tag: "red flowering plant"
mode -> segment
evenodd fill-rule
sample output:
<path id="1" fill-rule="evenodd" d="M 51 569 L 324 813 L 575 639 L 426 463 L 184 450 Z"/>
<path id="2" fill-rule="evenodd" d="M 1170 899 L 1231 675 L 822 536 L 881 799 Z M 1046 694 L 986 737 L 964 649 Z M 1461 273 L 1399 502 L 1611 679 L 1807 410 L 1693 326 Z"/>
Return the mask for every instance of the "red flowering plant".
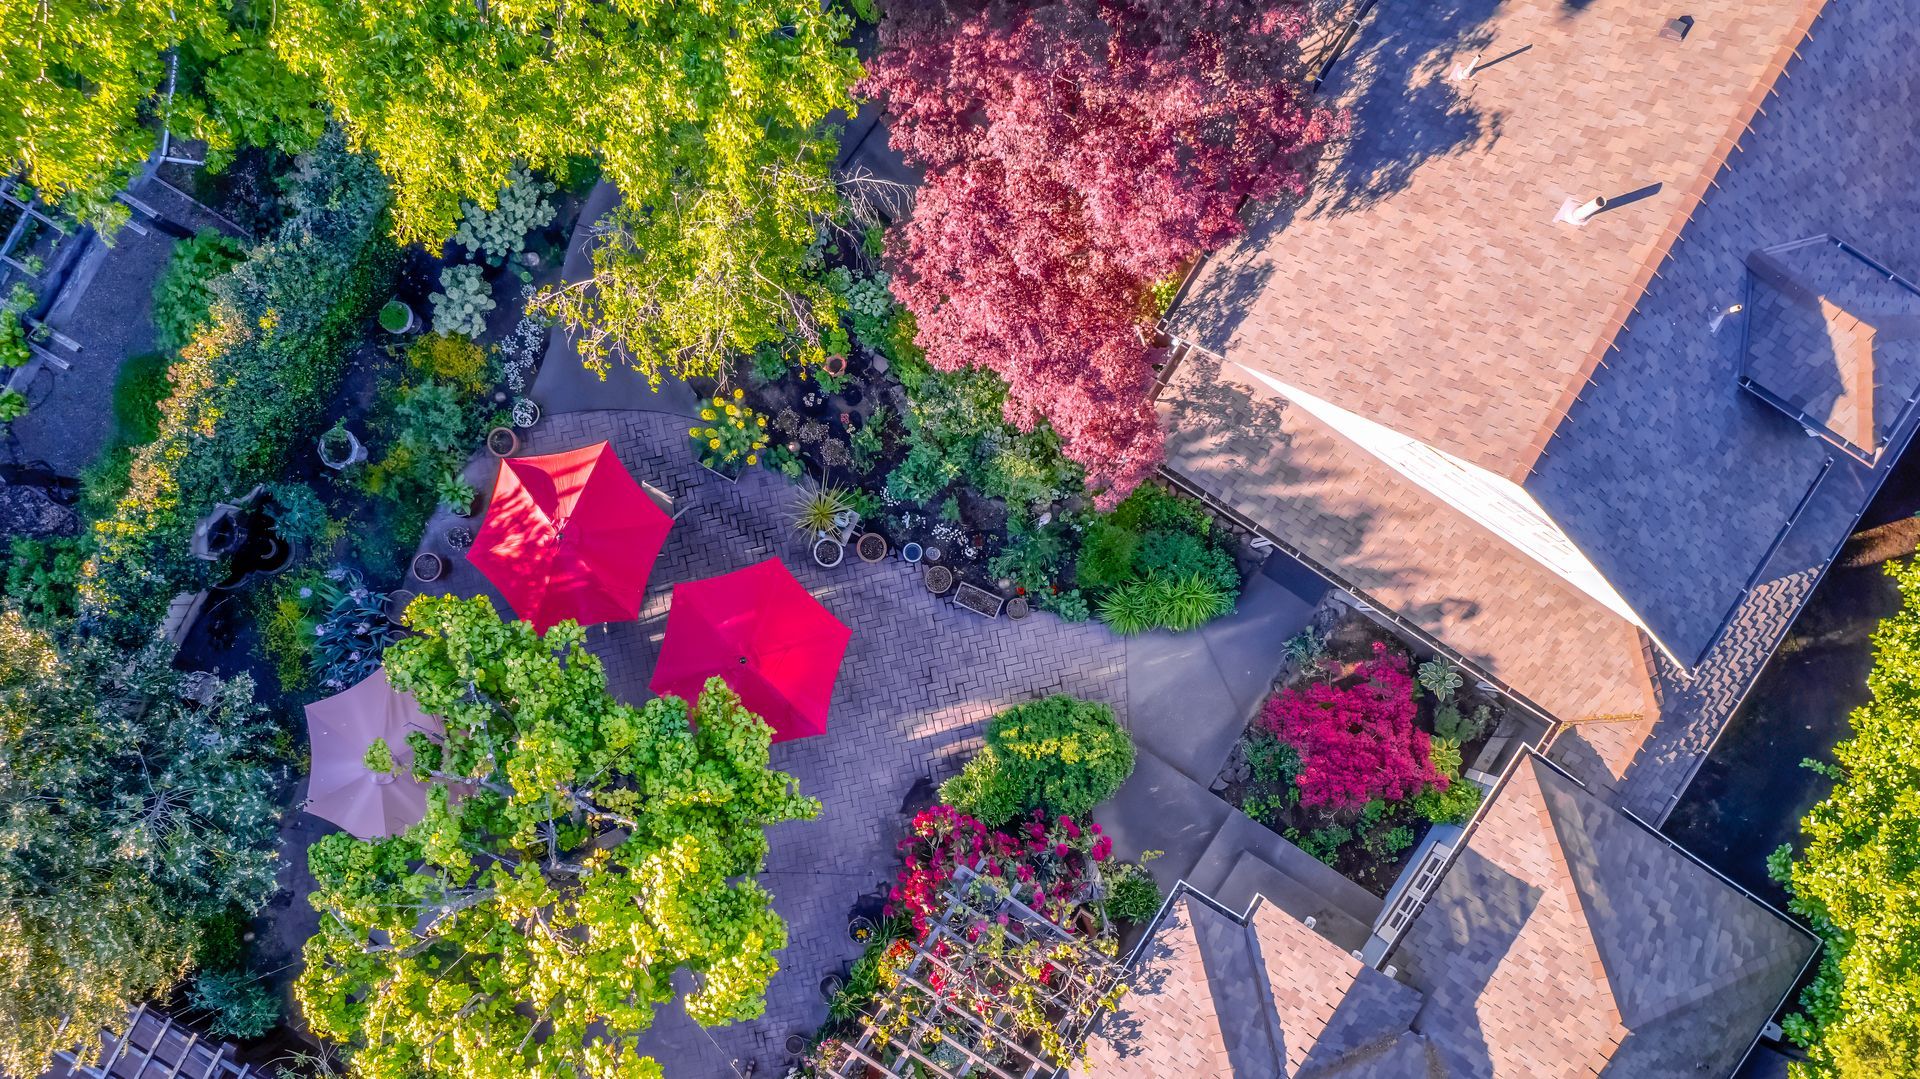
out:
<path id="1" fill-rule="evenodd" d="M 1359 663 L 1351 674 L 1333 683 L 1313 683 L 1276 693 L 1266 704 L 1260 721 L 1264 727 L 1295 748 L 1302 764 L 1297 781 L 1301 806 L 1352 810 L 1374 799 L 1391 801 L 1412 797 L 1430 788 L 1445 790 L 1451 781 L 1430 762 L 1430 735 L 1414 726 L 1413 680 L 1406 660 L 1376 641 L 1373 660 Z"/>
<path id="2" fill-rule="evenodd" d="M 911 918 L 915 940 L 926 937 L 931 920 L 943 907 L 943 890 L 958 868 L 964 867 L 976 873 L 981 884 L 1005 897 L 1016 899 L 1057 924 L 1066 925 L 1074 908 L 1092 895 L 1099 880 L 1098 866 L 1112 855 L 1112 842 L 1095 823 L 1082 826 L 1066 815 L 1051 819 L 1040 809 L 1004 830 L 991 829 L 951 806 L 937 805 L 915 816 L 910 837 L 900 843 L 904 861 L 896 883 L 890 890 L 885 915 L 905 914 Z M 969 930 L 977 935 L 982 925 Z"/>

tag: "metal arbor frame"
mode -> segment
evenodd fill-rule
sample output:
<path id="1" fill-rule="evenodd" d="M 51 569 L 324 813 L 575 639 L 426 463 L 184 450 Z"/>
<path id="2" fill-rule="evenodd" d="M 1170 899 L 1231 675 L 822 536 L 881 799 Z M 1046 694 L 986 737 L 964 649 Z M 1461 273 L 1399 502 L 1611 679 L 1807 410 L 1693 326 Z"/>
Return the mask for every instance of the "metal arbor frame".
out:
<path id="1" fill-rule="evenodd" d="M 1071 1062 L 1025 1046 L 1009 1005 L 986 1014 L 962 1007 L 933 982 L 967 980 L 972 969 L 987 969 L 1025 986 L 1059 1015 L 1052 1028 L 1073 1056 L 1091 1023 L 1114 997 L 1124 967 L 1118 962 L 962 868 L 946 886 L 944 911 L 931 922 L 925 938 L 911 944 L 911 956 L 898 972 L 896 986 L 873 1007 L 857 1037 L 841 1045 L 817 1065 L 817 1075 L 834 1079 L 963 1079 L 1030 1079 L 1055 1074 Z M 1014 945 L 1043 941 L 1068 953 L 1067 962 L 1049 955 L 1034 974 L 1004 961 L 968 937 L 967 927 L 1005 915 L 1005 941 Z M 942 1063 L 930 1055 L 944 1049 L 960 1063 Z M 905 1026 L 897 1035 L 888 1028 Z"/>

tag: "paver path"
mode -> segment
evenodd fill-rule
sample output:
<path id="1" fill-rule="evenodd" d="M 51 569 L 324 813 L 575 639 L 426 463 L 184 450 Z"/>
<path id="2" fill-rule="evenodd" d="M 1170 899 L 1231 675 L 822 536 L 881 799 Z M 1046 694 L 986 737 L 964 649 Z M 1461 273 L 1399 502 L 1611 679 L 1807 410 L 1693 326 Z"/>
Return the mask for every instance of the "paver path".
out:
<path id="1" fill-rule="evenodd" d="M 775 745 L 772 764 L 797 776 L 802 791 L 823 801 L 819 819 L 774 827 L 765 881 L 791 932 L 762 1020 L 704 1031 L 687 1022 L 676 1004 L 663 1010 L 647 1044 L 671 1078 L 722 1076 L 734 1060 L 758 1059 L 761 1075 L 775 1072 L 787 1033 L 810 1032 L 826 1018 L 818 981 L 860 950 L 845 933 L 849 909 L 858 896 L 892 878 L 904 797 L 920 777 L 944 778 L 977 747 L 983 721 L 1009 704 L 1058 691 L 1107 702 L 1126 715 L 1123 642 L 1097 623 L 1070 625 L 1040 614 L 1021 621 L 982 619 L 927 594 L 909 568 L 897 561 L 815 568 L 784 519 L 792 488 L 779 477 L 757 469 L 732 486 L 701 470 L 685 447 L 685 419 L 649 412 L 581 412 L 552 417 L 534 429 L 522 453 L 552 452 L 607 439 L 635 476 L 672 492 L 684 510 L 657 562 L 639 621 L 590 629 L 589 646 L 605 661 L 614 693 L 631 702 L 644 701 L 673 583 L 725 572 L 776 555 L 854 632 L 834 696 L 827 735 Z M 499 597 L 463 559 L 455 559 L 449 591 Z"/>

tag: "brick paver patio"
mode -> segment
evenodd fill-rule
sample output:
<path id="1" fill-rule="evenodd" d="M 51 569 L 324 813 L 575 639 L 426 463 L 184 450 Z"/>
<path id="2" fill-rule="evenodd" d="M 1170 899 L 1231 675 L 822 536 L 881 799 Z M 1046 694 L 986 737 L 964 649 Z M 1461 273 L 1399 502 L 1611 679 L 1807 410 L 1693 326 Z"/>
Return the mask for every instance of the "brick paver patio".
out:
<path id="1" fill-rule="evenodd" d="M 548 453 L 607 439 L 635 476 L 674 494 L 681 515 L 652 573 L 648 597 L 639 621 L 589 630 L 590 646 L 606 663 L 614 691 L 628 701 L 644 701 L 673 585 L 777 556 L 854 632 L 834 697 L 828 734 L 774 746 L 773 765 L 796 775 L 802 790 L 824 804 L 818 820 L 776 826 L 765 881 L 789 926 L 790 939 L 761 1020 L 704 1031 L 673 1006 L 663 1010 L 647 1042 L 671 1078 L 728 1076 L 735 1062 L 757 1061 L 760 1076 L 781 1074 L 786 1034 L 812 1032 L 826 1017 L 818 983 L 860 952 L 845 931 L 850 908 L 860 895 L 891 879 L 907 793 L 922 777 L 945 778 L 977 747 L 983 721 L 1011 703 L 1058 691 L 1107 702 L 1126 718 L 1125 646 L 1097 622 L 1070 626 L 1048 615 L 989 621 L 927 594 L 912 570 L 894 558 L 872 566 L 853 559 L 830 571 L 815 567 L 785 517 L 794 487 L 757 468 L 733 486 L 700 468 L 686 447 L 686 418 L 658 412 L 602 411 L 557 415 L 536 426 L 521 453 Z M 454 558 L 447 590 L 499 598 L 463 559 Z"/>

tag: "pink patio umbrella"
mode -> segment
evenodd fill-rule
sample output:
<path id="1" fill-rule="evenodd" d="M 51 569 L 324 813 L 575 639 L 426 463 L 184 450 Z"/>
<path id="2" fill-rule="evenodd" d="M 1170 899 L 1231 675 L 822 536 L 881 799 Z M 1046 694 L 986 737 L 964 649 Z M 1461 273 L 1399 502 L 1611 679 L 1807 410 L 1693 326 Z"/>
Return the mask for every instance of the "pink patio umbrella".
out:
<path id="1" fill-rule="evenodd" d="M 399 835 L 424 818 L 428 786 L 410 776 L 414 756 L 405 739 L 408 733 L 419 730 L 437 739 L 445 735 L 441 719 L 423 712 L 412 695 L 393 688 L 383 666 L 355 686 L 305 707 L 312 758 L 307 811 L 338 825 L 358 838 L 369 839 Z M 366 753 L 376 739 L 386 739 L 399 774 L 379 775 L 365 767 Z"/>
<path id="2" fill-rule="evenodd" d="M 778 559 L 770 560 L 707 579 L 677 583 L 673 588 L 664 639 L 650 687 L 655 694 L 679 696 L 693 702 L 709 678 L 719 676 L 741 697 L 744 707 L 762 717 L 774 731 L 773 742 L 823 734 L 827 728 L 829 702 L 851 632 L 802 586 Z"/>

